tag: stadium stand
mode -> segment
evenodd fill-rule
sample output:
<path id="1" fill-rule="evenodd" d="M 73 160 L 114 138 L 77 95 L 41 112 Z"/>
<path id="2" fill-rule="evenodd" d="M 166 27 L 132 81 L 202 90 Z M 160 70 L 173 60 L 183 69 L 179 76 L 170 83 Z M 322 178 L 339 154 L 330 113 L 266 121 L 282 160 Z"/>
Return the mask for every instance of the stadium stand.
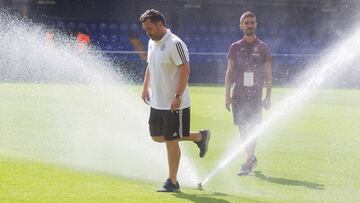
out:
<path id="1" fill-rule="evenodd" d="M 258 37 L 269 44 L 273 57 L 273 69 L 276 80 L 274 84 L 284 84 L 295 74 L 303 68 L 308 61 L 325 51 L 329 41 L 333 41 L 341 31 L 333 30 L 326 22 L 336 22 L 334 12 L 347 12 L 341 10 L 341 4 L 334 0 L 321 0 L 317 1 L 305 0 L 274 0 L 268 1 L 262 0 L 256 1 L 246 0 L 242 1 L 230 0 L 213 0 L 201 1 L 201 5 L 193 7 L 185 5 L 190 1 L 180 0 L 155 0 L 143 1 L 139 0 L 127 1 L 108 0 L 111 4 L 102 4 L 100 0 L 94 0 L 83 8 L 70 12 L 68 8 L 74 5 L 73 1 L 82 2 L 79 0 L 65 0 L 59 2 L 57 6 L 58 11 L 52 23 L 56 28 L 69 35 L 73 35 L 87 29 L 90 37 L 90 43 L 121 64 L 128 63 L 138 66 L 144 66 L 144 54 L 138 54 L 147 49 L 148 38 L 144 32 L 138 20 L 139 15 L 146 9 L 154 5 L 166 15 L 168 27 L 185 41 L 189 49 L 192 72 L 190 82 L 223 83 L 227 60 L 226 55 L 230 44 L 240 39 L 243 35 L 238 26 L 239 14 L 246 10 L 251 10 L 256 13 L 259 26 L 257 30 Z"/>

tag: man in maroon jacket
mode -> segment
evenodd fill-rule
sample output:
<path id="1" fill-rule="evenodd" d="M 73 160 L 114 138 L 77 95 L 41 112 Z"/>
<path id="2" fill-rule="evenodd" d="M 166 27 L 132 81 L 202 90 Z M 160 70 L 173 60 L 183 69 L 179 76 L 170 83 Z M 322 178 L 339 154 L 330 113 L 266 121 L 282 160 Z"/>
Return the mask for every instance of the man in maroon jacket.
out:
<path id="1" fill-rule="evenodd" d="M 231 45 L 228 54 L 228 63 L 225 81 L 225 105 L 227 110 L 233 112 L 234 123 L 238 126 L 242 140 L 245 141 L 249 138 L 251 132 L 257 125 L 261 123 L 262 117 L 262 106 L 266 109 L 270 109 L 271 103 L 272 73 L 271 68 L 272 58 L 267 44 L 257 38 L 255 32 L 257 25 L 255 14 L 247 10 L 240 18 L 240 29 L 244 32 L 244 37 Z M 240 171 L 237 175 L 247 175 L 257 166 L 257 160 L 254 154 L 256 144 L 256 140 L 252 139 L 246 146 L 247 156 L 246 162 L 242 164 Z M 262 99 L 263 86 L 266 86 L 266 92 L 265 99 Z"/>

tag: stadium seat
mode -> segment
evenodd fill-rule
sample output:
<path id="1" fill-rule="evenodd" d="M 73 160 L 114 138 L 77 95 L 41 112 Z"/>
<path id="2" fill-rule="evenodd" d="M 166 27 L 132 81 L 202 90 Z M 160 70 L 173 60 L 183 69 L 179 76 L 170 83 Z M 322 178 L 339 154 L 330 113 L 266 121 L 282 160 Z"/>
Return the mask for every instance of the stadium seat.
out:
<path id="1" fill-rule="evenodd" d="M 183 40 L 187 45 L 190 43 L 191 43 L 191 37 L 187 35 L 187 36 L 184 37 Z"/>
<path id="2" fill-rule="evenodd" d="M 118 33 L 119 32 L 119 28 L 118 24 L 114 23 L 111 23 L 109 26 L 109 32 L 112 34 Z"/>
<path id="3" fill-rule="evenodd" d="M 56 23 L 56 28 L 62 31 L 64 31 L 66 27 L 66 23 L 64 21 L 58 20 Z"/>
<path id="4" fill-rule="evenodd" d="M 194 36 L 192 39 L 192 43 L 196 43 L 194 44 L 199 45 L 201 44 L 201 37 L 198 35 Z"/>
<path id="5" fill-rule="evenodd" d="M 71 21 L 69 22 L 68 22 L 66 27 L 67 31 L 69 31 L 73 33 L 75 33 L 77 28 L 76 25 L 76 23 Z"/>
<path id="6" fill-rule="evenodd" d="M 93 22 L 92 22 L 90 23 L 89 24 L 89 28 L 91 33 L 97 32 L 97 27 L 98 27 L 97 23 Z"/>
<path id="7" fill-rule="evenodd" d="M 144 44 L 147 44 L 149 40 L 149 37 L 144 33 L 140 34 L 140 37 L 139 37 Z"/>
<path id="8" fill-rule="evenodd" d="M 215 25 L 211 25 L 210 28 L 209 32 L 210 30 L 210 34 L 218 33 L 218 26 Z"/>
<path id="9" fill-rule="evenodd" d="M 132 33 L 136 33 L 134 34 L 140 33 L 141 30 L 139 24 L 132 24 L 130 27 L 131 34 Z"/>
<path id="10" fill-rule="evenodd" d="M 199 31 L 199 26 L 197 25 L 191 25 L 190 28 L 190 33 L 193 34 L 199 34 L 200 30 Z"/>
<path id="11" fill-rule="evenodd" d="M 226 26 L 220 26 L 219 30 L 221 34 L 228 34 L 228 30 Z"/>
<path id="12" fill-rule="evenodd" d="M 121 34 L 119 37 L 119 41 L 122 43 L 130 42 L 129 41 L 129 36 L 125 34 Z"/>
<path id="13" fill-rule="evenodd" d="M 116 47 L 111 44 L 107 43 L 109 44 L 104 44 L 103 49 L 104 50 L 108 51 L 112 51 L 116 49 Z"/>
<path id="14" fill-rule="evenodd" d="M 77 25 L 77 30 L 81 32 L 85 32 L 88 28 L 88 26 L 86 22 L 79 22 Z"/>
<path id="15" fill-rule="evenodd" d="M 109 37 L 105 34 L 101 34 L 98 38 L 99 45 L 104 49 L 106 49 L 107 45 L 109 41 Z"/>
<path id="16" fill-rule="evenodd" d="M 116 34 L 112 34 L 110 37 L 110 42 L 113 43 L 117 43 L 119 40 L 118 36 Z"/>
<path id="17" fill-rule="evenodd" d="M 209 30 L 208 26 L 206 25 L 200 25 L 199 28 L 200 33 L 204 34 L 208 32 Z"/>
<path id="18" fill-rule="evenodd" d="M 119 27 L 120 27 L 120 32 L 124 33 L 128 33 L 129 29 L 129 27 L 127 23 L 121 23 Z"/>
<path id="19" fill-rule="evenodd" d="M 92 43 L 97 41 L 98 39 L 98 34 L 95 32 L 90 32 L 89 37 L 90 35 L 90 39 Z"/>
<path id="20" fill-rule="evenodd" d="M 211 41 L 209 36 L 204 36 L 202 39 L 202 45 L 200 46 L 204 47 L 204 52 L 211 52 L 213 42 L 212 44 L 212 41 Z"/>
<path id="21" fill-rule="evenodd" d="M 128 42 L 124 42 L 126 43 L 122 43 L 122 47 L 124 51 L 132 51 L 133 50 L 133 46 Z"/>
<path id="22" fill-rule="evenodd" d="M 98 28 L 100 33 L 103 34 L 104 33 L 108 33 L 109 32 L 108 27 L 109 26 L 105 23 L 100 23 Z"/>

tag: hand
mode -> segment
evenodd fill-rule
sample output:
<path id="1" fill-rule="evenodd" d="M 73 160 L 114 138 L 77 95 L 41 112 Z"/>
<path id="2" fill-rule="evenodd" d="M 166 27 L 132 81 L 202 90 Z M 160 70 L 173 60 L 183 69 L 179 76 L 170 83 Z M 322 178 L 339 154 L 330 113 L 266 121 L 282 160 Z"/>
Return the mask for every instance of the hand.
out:
<path id="1" fill-rule="evenodd" d="M 267 110 L 269 110 L 271 106 L 271 98 L 270 97 L 266 97 L 262 102 L 262 106 Z"/>
<path id="2" fill-rule="evenodd" d="M 229 96 L 225 96 L 225 105 L 226 109 L 230 112 L 231 111 L 231 107 L 232 103 L 233 102 L 231 97 Z"/>
<path id="3" fill-rule="evenodd" d="M 149 104 L 150 98 L 149 88 L 148 90 L 147 88 L 143 90 L 141 97 L 146 104 Z"/>
<path id="4" fill-rule="evenodd" d="M 171 111 L 175 112 L 178 108 L 179 110 L 179 108 L 181 104 L 181 99 L 177 97 L 174 97 L 171 103 Z"/>

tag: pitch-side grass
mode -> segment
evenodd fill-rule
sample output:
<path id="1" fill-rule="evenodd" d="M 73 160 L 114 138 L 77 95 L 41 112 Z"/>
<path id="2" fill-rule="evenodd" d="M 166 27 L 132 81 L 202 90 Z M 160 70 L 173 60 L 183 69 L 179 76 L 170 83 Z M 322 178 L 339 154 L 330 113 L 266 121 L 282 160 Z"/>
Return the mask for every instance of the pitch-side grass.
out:
<path id="1" fill-rule="evenodd" d="M 209 182 L 205 187 L 205 191 L 200 191 L 195 188 L 182 188 L 182 193 L 164 194 L 153 192 L 159 187 L 158 183 L 92 172 L 85 172 L 57 165 L 29 160 L 4 152 L 0 156 L 0 202 L 169 202 L 360 202 L 360 160 L 358 156 L 360 152 L 360 90 L 332 89 L 323 89 L 306 101 L 294 112 L 289 112 L 289 116 L 277 122 L 270 132 L 259 138 L 256 153 L 260 163 L 252 175 L 245 177 L 237 177 L 236 173 L 245 157 L 243 153 Z M 188 150 L 188 154 L 193 157 L 194 163 L 201 176 L 205 177 L 219 162 L 229 148 L 234 137 L 239 136 L 236 128 L 232 123 L 231 114 L 224 109 L 224 87 L 208 86 L 192 86 L 190 90 L 192 99 L 191 124 L 192 131 L 202 128 L 210 128 L 213 134 L 207 158 L 201 160 L 197 158 L 196 148 L 190 147 L 191 143 L 181 144 Z M 33 84 L 0 84 L 0 91 L 0 126 L 0 137 L 9 135 L 9 128 L 19 133 L 32 127 L 17 124 L 13 119 L 7 119 L 10 111 L 18 108 L 17 112 L 27 117 L 44 113 L 40 107 L 32 104 L 42 101 L 44 105 L 55 100 L 52 96 L 54 90 L 66 88 L 71 92 L 71 88 L 82 89 L 73 95 L 65 95 L 79 98 L 87 96 L 87 92 L 91 87 L 71 85 Z M 274 88 L 273 95 L 273 106 L 292 91 L 292 89 Z M 17 144 L 0 141 L 0 146 Z M 273 112 L 264 112 L 264 120 Z M 131 87 L 140 94 L 140 87 Z M 51 133 L 52 126 L 44 126 Z M 30 91 L 33 87 L 42 91 Z"/>

